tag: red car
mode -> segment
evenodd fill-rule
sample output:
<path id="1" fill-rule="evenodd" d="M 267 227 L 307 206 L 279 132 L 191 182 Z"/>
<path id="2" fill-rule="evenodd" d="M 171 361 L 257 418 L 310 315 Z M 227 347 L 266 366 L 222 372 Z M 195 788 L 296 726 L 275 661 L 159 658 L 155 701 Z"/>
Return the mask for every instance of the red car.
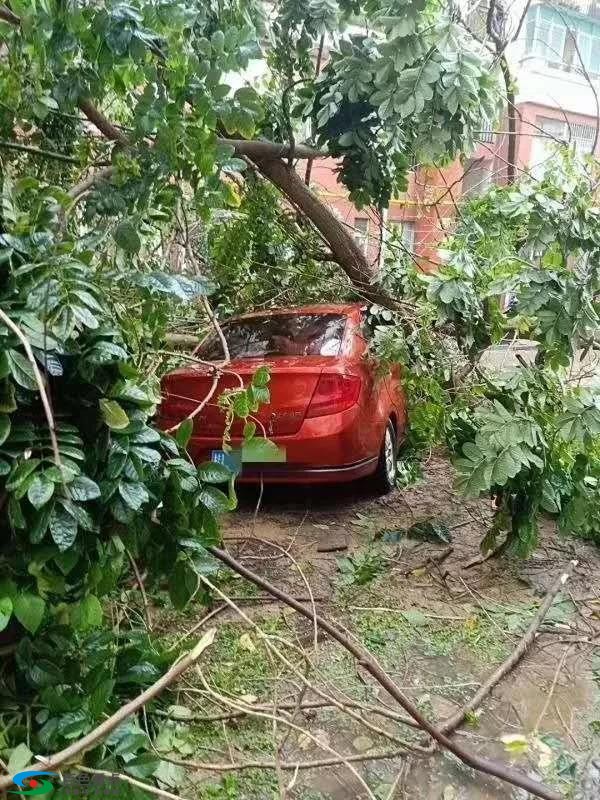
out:
<path id="1" fill-rule="evenodd" d="M 226 418 L 217 401 L 222 392 L 249 382 L 258 368 L 266 364 L 270 373 L 270 403 L 263 405 L 254 417 L 259 431 L 278 446 L 276 459 L 243 453 L 243 421 L 235 421 L 230 432 L 233 454 L 241 463 L 240 481 L 326 483 L 370 477 L 378 490 L 384 493 L 394 487 L 398 446 L 404 435 L 406 420 L 405 400 L 396 369 L 386 375 L 374 357 L 367 353 L 368 336 L 363 307 L 359 304 L 341 305 L 319 305 L 252 313 L 229 320 L 222 327 L 232 359 L 218 380 L 218 388 L 207 405 L 196 415 L 188 449 L 194 461 L 214 460 L 231 464 L 232 454 L 222 452 Z M 162 429 L 171 429 L 193 412 L 210 391 L 215 376 L 212 367 L 193 364 L 164 376 L 159 422 Z M 219 338 L 215 335 L 203 343 L 194 355 L 206 362 L 219 362 L 225 358 Z"/>

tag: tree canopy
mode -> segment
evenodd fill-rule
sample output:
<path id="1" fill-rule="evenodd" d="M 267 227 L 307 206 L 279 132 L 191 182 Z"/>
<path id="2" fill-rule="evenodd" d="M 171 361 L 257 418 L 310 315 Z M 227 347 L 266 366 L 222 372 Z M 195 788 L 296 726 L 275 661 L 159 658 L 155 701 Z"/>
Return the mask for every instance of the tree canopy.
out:
<path id="1" fill-rule="evenodd" d="M 36 748 L 49 753 L 90 730 L 139 686 L 152 682 L 170 657 L 135 631 L 115 635 L 103 617 L 102 600 L 117 588 L 132 564 L 142 561 L 149 586 L 167 580 L 172 603 L 179 609 L 205 592 L 199 577 L 217 569 L 207 548 L 219 542 L 218 515 L 236 506 L 234 480 L 224 466 L 191 463 L 185 450 L 194 425 L 190 418 L 169 434 L 155 429 L 160 373 L 179 357 L 165 346 L 165 329 L 175 320 L 209 328 L 215 320 L 208 296 L 225 313 L 253 304 L 344 295 L 371 300 L 375 348 L 382 361 L 402 361 L 411 409 L 411 443 L 417 451 L 444 440 L 457 456 L 458 479 L 466 492 L 494 494 L 499 514 L 486 551 L 502 533 L 513 551 L 526 555 L 535 544 L 538 511 L 558 514 L 562 527 L 599 537 L 600 407 L 597 395 L 568 380 L 574 356 L 597 346 L 600 235 L 596 165 L 562 148 L 541 180 L 526 176 L 458 209 L 458 224 L 446 243 L 447 258 L 435 276 L 423 276 L 407 253 L 392 250 L 377 275 L 348 231 L 298 174 L 296 162 L 330 155 L 338 158 L 340 178 L 356 204 L 384 208 L 418 165 L 443 164 L 473 148 L 477 131 L 498 114 L 502 99 L 499 60 L 469 33 L 455 11 L 440 4 L 399 0 L 289 0 L 273 5 L 245 0 L 140 0 L 134 3 L 63 0 L 14 0 L 0 7 L 0 499 L 0 631 L 17 649 L 9 687 L 42 703 L 31 737 Z M 517 331 L 539 342 L 536 363 L 508 380 L 481 374 L 479 359 L 486 347 Z M 269 372 L 259 369 L 251 384 L 217 400 L 230 414 L 246 419 L 248 441 L 256 435 L 250 416 L 268 397 Z M 105 754 L 109 768 L 134 751 L 124 745 Z M 517 314 L 507 317 L 501 300 L 510 291 L 518 298 Z M 19 717 L 13 744 L 32 720 Z M 327 47 L 323 70 L 315 70 L 315 55 Z M 261 78 L 251 82 L 249 68 L 258 62 Z"/>

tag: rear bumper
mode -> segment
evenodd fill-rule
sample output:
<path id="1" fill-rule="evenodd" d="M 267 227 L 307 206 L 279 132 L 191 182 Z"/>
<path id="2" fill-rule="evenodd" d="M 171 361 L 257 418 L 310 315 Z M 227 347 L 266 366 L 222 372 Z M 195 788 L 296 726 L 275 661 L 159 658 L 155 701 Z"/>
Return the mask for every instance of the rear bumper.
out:
<path id="1" fill-rule="evenodd" d="M 242 472 L 238 479 L 242 482 L 294 483 L 330 483 L 357 480 L 375 472 L 380 446 L 374 442 L 372 425 L 364 425 L 358 405 L 338 414 L 305 419 L 297 433 L 283 436 L 268 436 L 273 442 L 286 451 L 285 463 L 268 463 L 244 462 Z M 189 454 L 196 463 L 210 459 L 212 450 L 222 449 L 222 438 L 192 435 L 188 447 Z M 231 447 L 242 447 L 240 437 L 232 437 Z"/>
<path id="2" fill-rule="evenodd" d="M 241 475 L 237 478 L 240 483 L 291 483 L 318 484 L 347 482 L 360 479 L 371 475 L 376 469 L 378 458 L 374 456 L 352 464 L 337 466 L 315 467 L 302 464 L 244 464 Z"/>

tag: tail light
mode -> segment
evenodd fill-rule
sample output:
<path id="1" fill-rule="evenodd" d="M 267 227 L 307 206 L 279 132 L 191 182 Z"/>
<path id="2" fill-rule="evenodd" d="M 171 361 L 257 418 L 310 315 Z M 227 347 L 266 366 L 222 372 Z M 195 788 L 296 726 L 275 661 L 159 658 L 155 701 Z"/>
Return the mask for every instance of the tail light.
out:
<path id="1" fill-rule="evenodd" d="M 358 400 L 361 387 L 361 377 L 336 374 L 321 374 L 307 412 L 307 419 L 341 412 L 353 406 Z"/>

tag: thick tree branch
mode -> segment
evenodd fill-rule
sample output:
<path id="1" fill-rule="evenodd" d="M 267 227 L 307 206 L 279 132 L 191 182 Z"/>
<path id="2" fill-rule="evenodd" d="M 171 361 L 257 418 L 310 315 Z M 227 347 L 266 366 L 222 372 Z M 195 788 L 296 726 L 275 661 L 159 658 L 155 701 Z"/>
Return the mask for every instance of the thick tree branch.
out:
<path id="1" fill-rule="evenodd" d="M 20 26 L 20 18 L 11 11 L 8 7 L 4 5 L 0 5 L 0 19 L 12 25 L 16 26 Z"/>
<path id="2" fill-rule="evenodd" d="M 369 652 L 357 643 L 349 638 L 334 624 L 314 613 L 312 609 L 295 600 L 285 592 L 250 570 L 221 548 L 209 547 L 209 551 L 216 557 L 237 573 L 282 601 L 310 620 L 315 620 L 319 628 L 327 633 L 356 658 L 359 665 L 371 675 L 417 722 L 437 743 L 452 753 L 467 765 L 480 772 L 494 776 L 506 782 L 524 789 L 532 794 L 545 800 L 563 800 L 562 795 L 549 787 L 531 778 L 523 773 L 495 760 L 482 757 L 465 749 L 444 734 L 425 718 L 414 704 L 400 689 Z"/>
<path id="3" fill-rule="evenodd" d="M 280 159 L 262 159 L 254 162 L 260 171 L 317 229 L 330 248 L 333 260 L 340 266 L 363 297 L 367 300 L 404 314 L 411 311 L 412 305 L 393 299 L 375 284 L 375 274 L 364 252 L 342 222 L 337 219 L 330 208 L 318 198 L 299 176 L 296 171 Z"/>
<path id="4" fill-rule="evenodd" d="M 290 166 L 279 160 L 285 155 L 308 159 L 327 156 L 327 154 L 309 147 L 294 145 L 293 150 L 289 144 L 278 144 L 259 140 L 251 141 L 222 138 L 217 142 L 233 146 L 236 154 L 252 158 L 262 173 L 311 221 L 329 245 L 334 258 L 364 297 L 368 300 L 400 312 L 406 310 L 406 304 L 399 303 L 380 290 L 372 288 L 374 273 L 365 254 L 328 207 L 313 194 Z M 88 97 L 79 100 L 79 108 L 106 138 L 119 144 L 128 145 L 128 137 L 107 118 Z M 3 6 L 2 18 L 14 25 L 20 25 L 19 18 Z"/>
<path id="5" fill-rule="evenodd" d="M 216 141 L 220 144 L 232 146 L 238 156 L 244 155 L 253 159 L 276 158 L 290 156 L 291 148 L 289 144 L 276 143 L 265 140 L 249 140 L 219 137 Z M 107 139 L 125 145 L 129 143 L 128 138 L 124 132 L 117 127 L 88 99 L 81 99 L 79 103 L 79 108 L 83 113 Z M 328 153 L 303 145 L 296 145 L 293 150 L 294 157 L 302 159 L 327 157 Z"/>
<path id="6" fill-rule="evenodd" d="M 486 20 L 486 26 L 487 32 L 493 42 L 505 85 L 507 104 L 507 121 L 508 133 L 507 142 L 508 146 L 507 155 L 507 182 L 510 184 L 514 183 L 516 175 L 516 157 L 517 145 L 516 126 L 515 97 L 509 65 L 505 53 L 507 43 L 502 39 L 503 21 L 506 15 L 500 0 L 490 0 Z"/>

